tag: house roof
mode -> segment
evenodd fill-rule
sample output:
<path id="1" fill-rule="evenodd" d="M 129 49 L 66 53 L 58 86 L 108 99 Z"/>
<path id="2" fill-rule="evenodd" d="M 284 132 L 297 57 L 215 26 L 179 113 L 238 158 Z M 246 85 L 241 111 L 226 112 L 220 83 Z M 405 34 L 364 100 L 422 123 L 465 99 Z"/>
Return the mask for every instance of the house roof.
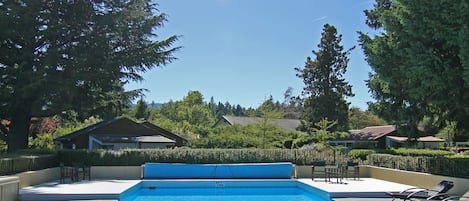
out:
<path id="1" fill-rule="evenodd" d="M 97 136 L 92 136 L 102 142 L 107 143 L 132 143 L 136 142 L 147 143 L 175 143 L 175 141 L 160 135 L 148 136 L 131 137 L 127 136 L 111 136 L 95 135 Z"/>
<path id="2" fill-rule="evenodd" d="M 386 136 L 392 133 L 396 130 L 394 125 L 387 125 L 385 126 L 375 126 L 367 127 L 363 129 L 350 131 L 350 135 L 346 138 L 350 140 L 367 141 L 373 141 L 378 139 L 384 136 Z"/>
<path id="3" fill-rule="evenodd" d="M 117 118 L 106 121 L 103 121 L 76 131 L 64 136 L 54 139 L 57 141 L 70 141 L 80 136 L 87 135 L 91 135 L 96 138 L 98 136 L 102 136 L 106 137 L 113 136 L 117 136 L 116 138 L 122 137 L 126 137 L 151 136 L 161 136 L 166 138 L 170 140 L 176 141 L 181 139 L 185 141 L 186 140 L 166 130 L 148 122 L 140 123 L 135 122 L 127 118 L 123 117 L 124 118 Z"/>
<path id="4" fill-rule="evenodd" d="M 177 141 L 181 141 L 186 144 L 187 140 L 171 132 L 156 125 L 146 121 L 143 122 L 139 123 L 144 126 L 154 130 L 158 132 L 161 135 L 167 138 Z"/>
<path id="5" fill-rule="evenodd" d="M 144 136 L 136 137 L 136 141 L 138 142 L 149 143 L 175 143 L 175 141 L 165 137 L 163 136 L 158 135 L 154 136 Z"/>
<path id="6" fill-rule="evenodd" d="M 417 141 L 420 142 L 445 142 L 445 140 L 434 136 L 427 136 L 423 137 L 417 138 Z M 408 137 L 392 136 L 387 136 L 387 138 L 389 138 L 395 141 L 402 142 L 406 142 L 408 139 Z"/>
<path id="7" fill-rule="evenodd" d="M 120 121 L 130 121 L 130 119 L 124 118 L 117 118 L 109 120 L 100 122 L 89 126 L 71 133 L 57 138 L 54 140 L 61 141 L 69 141 L 74 138 L 82 135 L 87 134 L 99 128 L 101 128 L 113 123 Z"/>
<path id="8" fill-rule="evenodd" d="M 231 125 L 235 125 L 236 124 L 244 126 L 248 125 L 255 124 L 262 122 L 263 118 L 257 117 L 249 117 L 229 116 L 222 116 L 221 120 Z M 296 131 L 296 129 L 301 123 L 301 121 L 297 119 L 268 119 L 268 123 L 273 124 L 282 129 L 290 131 Z M 215 127 L 218 123 L 218 121 L 215 125 Z"/>

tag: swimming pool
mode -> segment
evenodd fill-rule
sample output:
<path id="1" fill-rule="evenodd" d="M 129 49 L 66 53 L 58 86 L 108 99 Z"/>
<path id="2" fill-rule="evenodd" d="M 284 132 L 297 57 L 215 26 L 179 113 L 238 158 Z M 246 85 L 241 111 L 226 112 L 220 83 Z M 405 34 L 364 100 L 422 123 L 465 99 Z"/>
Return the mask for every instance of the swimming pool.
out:
<path id="1" fill-rule="evenodd" d="M 288 201 L 331 201 L 329 193 L 295 180 L 145 180 L 128 189 L 119 196 L 119 201 L 197 201 Z"/>

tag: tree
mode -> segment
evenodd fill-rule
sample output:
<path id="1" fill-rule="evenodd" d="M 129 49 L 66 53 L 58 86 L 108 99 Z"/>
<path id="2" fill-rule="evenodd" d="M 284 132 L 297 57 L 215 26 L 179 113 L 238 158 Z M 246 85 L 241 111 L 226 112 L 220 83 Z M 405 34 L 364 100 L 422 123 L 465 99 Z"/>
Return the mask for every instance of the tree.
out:
<path id="1" fill-rule="evenodd" d="M 339 132 L 337 131 L 333 132 L 329 131 L 337 124 L 337 121 L 330 121 L 326 118 L 315 123 L 316 128 L 313 128 L 313 137 L 316 141 L 316 142 L 322 146 L 326 147 L 330 147 L 328 141 L 331 140 L 335 139 L 342 136 L 344 136 L 347 134 L 344 132 Z"/>
<path id="2" fill-rule="evenodd" d="M 148 106 L 146 102 L 142 99 L 144 98 L 142 96 L 141 98 L 137 103 L 135 107 L 135 118 L 137 119 L 141 119 L 145 120 L 149 118 L 150 114 L 150 111 L 148 110 Z"/>
<path id="3" fill-rule="evenodd" d="M 387 122 L 381 119 L 370 111 L 362 111 L 360 108 L 356 107 L 352 107 L 349 111 L 349 129 L 362 129 L 369 126 L 380 126 L 387 125 Z"/>
<path id="4" fill-rule="evenodd" d="M 371 109 L 389 122 L 394 123 L 411 137 L 418 137 L 417 127 L 427 117 L 435 120 L 434 124 L 441 128 L 448 122 L 465 122 L 469 120 L 469 42 L 467 38 L 469 31 L 469 6 L 467 1 L 453 0 L 430 1 L 396 0 L 377 0 L 373 9 L 364 11 L 367 17 L 366 23 L 369 27 L 380 30 L 380 34 L 371 36 L 364 33 L 360 33 L 360 42 L 368 62 L 373 70 L 367 83 L 376 102 L 370 105 Z M 469 125 L 464 123 L 457 123 L 460 129 L 469 129 Z"/>
<path id="5" fill-rule="evenodd" d="M 265 100 L 258 109 L 262 119 L 263 120 L 259 123 L 262 131 L 262 148 L 265 149 L 266 147 L 266 137 L 267 131 L 270 129 L 268 128 L 274 126 L 270 124 L 269 119 L 277 119 L 282 117 L 282 114 L 276 111 L 276 108 L 273 102 L 273 97 L 271 96 L 270 95 L 269 99 Z"/>
<path id="6" fill-rule="evenodd" d="M 292 87 L 288 87 L 288 88 L 284 93 L 284 100 L 282 104 L 281 105 L 281 109 L 283 113 L 284 118 L 291 119 L 298 119 L 299 117 L 299 111 L 298 113 L 299 108 L 297 104 L 298 102 L 298 100 L 292 95 L 293 93 L 293 89 Z"/>
<path id="7" fill-rule="evenodd" d="M 70 109 L 89 116 L 109 106 L 117 95 L 122 94 L 124 84 L 130 81 L 142 80 L 141 73 L 156 67 L 160 67 L 174 60 L 173 53 L 179 47 L 173 48 L 172 44 L 178 39 L 175 35 L 161 41 L 156 41 L 156 29 L 162 26 L 167 17 L 158 11 L 155 4 L 148 0 L 123 1 L 101 0 L 54 1 L 38 0 L 4 0 L 0 5 L 0 26 L 9 28 L 0 29 L 0 95 L 0 113 L 11 121 L 8 137 L 8 152 L 28 147 L 28 129 L 32 115 L 51 115 Z"/>
<path id="8" fill-rule="evenodd" d="M 341 43 L 341 35 L 337 35 L 337 31 L 335 27 L 325 23 L 323 30 L 321 40 L 318 46 L 319 50 L 312 53 L 317 57 L 313 60 L 308 56 L 304 68 L 295 68 L 298 77 L 302 79 L 305 85 L 302 92 L 302 96 L 308 96 L 303 99 L 304 110 L 301 116 L 302 122 L 301 129 L 305 131 L 311 132 L 314 127 L 316 122 L 326 118 L 338 123 L 330 129 L 333 131 L 339 130 L 343 131 L 347 130 L 348 126 L 347 120 L 348 104 L 344 97 L 353 96 L 350 86 L 342 77 L 345 73 L 349 59 L 347 57 L 353 48 L 345 51 Z"/>
<path id="9" fill-rule="evenodd" d="M 203 100 L 203 95 L 198 91 L 190 91 L 177 106 L 178 120 L 181 121 L 187 121 L 190 125 L 204 126 L 208 126 L 212 125 L 215 121 L 214 117 L 211 112 L 209 106 Z"/>

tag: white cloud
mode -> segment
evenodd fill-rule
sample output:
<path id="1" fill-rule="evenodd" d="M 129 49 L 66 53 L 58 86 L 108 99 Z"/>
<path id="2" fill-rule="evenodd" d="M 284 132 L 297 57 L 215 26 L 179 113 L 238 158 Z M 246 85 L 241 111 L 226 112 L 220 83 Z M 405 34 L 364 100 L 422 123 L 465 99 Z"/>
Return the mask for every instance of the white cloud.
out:
<path id="1" fill-rule="evenodd" d="M 328 16 L 321 16 L 323 17 L 316 18 L 312 20 L 312 22 L 316 22 L 324 20 L 328 18 Z"/>

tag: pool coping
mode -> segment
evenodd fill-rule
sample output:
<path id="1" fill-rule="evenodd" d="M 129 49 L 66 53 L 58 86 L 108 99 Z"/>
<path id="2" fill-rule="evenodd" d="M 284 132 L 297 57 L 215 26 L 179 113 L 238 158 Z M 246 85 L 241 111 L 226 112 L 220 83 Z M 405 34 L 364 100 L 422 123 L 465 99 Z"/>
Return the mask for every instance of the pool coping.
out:
<path id="1" fill-rule="evenodd" d="M 79 182 L 62 184 L 57 182 L 51 182 L 29 187 L 21 188 L 19 194 L 19 201 L 52 201 L 75 200 L 118 200 L 120 194 L 143 180 L 93 180 L 91 181 L 83 181 Z M 305 177 L 304 179 L 292 179 L 330 193 L 331 199 L 340 198 L 386 198 L 385 192 L 397 192 L 412 187 L 412 186 L 400 184 L 372 178 L 362 178 L 359 180 L 345 180 L 344 183 L 334 183 L 317 180 L 314 181 Z M 199 178 L 193 181 L 200 181 Z"/>

